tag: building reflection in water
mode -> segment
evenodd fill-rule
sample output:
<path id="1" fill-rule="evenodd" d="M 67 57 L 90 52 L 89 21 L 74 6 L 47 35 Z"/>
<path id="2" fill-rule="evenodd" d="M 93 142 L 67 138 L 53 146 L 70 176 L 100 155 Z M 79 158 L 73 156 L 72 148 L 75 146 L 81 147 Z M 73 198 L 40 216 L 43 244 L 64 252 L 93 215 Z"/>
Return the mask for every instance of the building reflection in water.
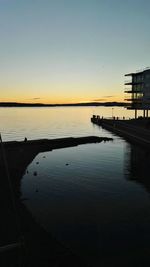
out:
<path id="1" fill-rule="evenodd" d="M 133 145 L 129 145 L 126 151 L 125 160 L 125 178 L 130 181 L 134 181 L 140 184 L 145 188 L 148 193 L 150 193 L 150 150 L 147 148 L 143 148 L 139 146 Z"/>

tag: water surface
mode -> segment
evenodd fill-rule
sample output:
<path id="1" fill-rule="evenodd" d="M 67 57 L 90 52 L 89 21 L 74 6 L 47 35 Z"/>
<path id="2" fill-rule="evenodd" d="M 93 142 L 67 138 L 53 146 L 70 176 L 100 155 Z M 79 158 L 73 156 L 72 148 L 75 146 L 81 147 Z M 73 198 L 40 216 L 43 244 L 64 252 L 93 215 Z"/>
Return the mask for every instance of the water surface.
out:
<path id="1" fill-rule="evenodd" d="M 133 116 L 134 114 L 128 113 L 122 108 L 105 108 L 99 107 L 95 108 L 87 107 L 69 107 L 65 108 L 0 108 L 1 129 L 2 135 L 4 140 L 23 140 L 25 136 L 29 139 L 52 138 L 74 136 L 83 136 L 92 135 L 113 137 L 115 141 L 97 144 L 88 144 L 75 147 L 56 150 L 50 152 L 38 154 L 31 164 L 28 167 L 22 179 L 21 185 L 22 197 L 26 206 L 30 211 L 35 219 L 60 242 L 82 257 L 86 262 L 91 263 L 91 266 L 121 266 L 149 266 L 150 261 L 149 256 L 150 230 L 150 184 L 149 177 L 150 153 L 138 147 L 131 145 L 121 138 L 91 123 L 90 118 L 94 113 L 103 116 L 111 117 L 113 111 L 117 117 L 128 115 Z M 36 170 L 37 176 L 33 175 Z"/>
<path id="2" fill-rule="evenodd" d="M 29 139 L 52 138 L 74 136 L 94 135 L 99 134 L 103 134 L 102 130 L 99 131 L 97 127 L 92 126 L 90 123 L 90 119 L 93 114 L 98 114 L 105 117 L 111 117 L 112 115 L 120 117 L 134 117 L 134 112 L 126 109 L 122 107 L 62 107 L 18 107 L 13 108 L 9 107 L 10 108 L 0 108 L 0 120 L 1 122 L 0 131 L 2 134 L 3 140 L 7 141 L 10 140 L 22 140 L 26 137 Z M 110 134 L 105 131 L 105 135 L 109 136 Z"/>
<path id="3" fill-rule="evenodd" d="M 23 197 L 27 199 L 25 203 L 36 219 L 40 224 L 58 240 L 82 257 L 93 266 L 99 266 L 102 261 L 106 264 L 109 256 L 115 264 L 118 259 L 118 253 L 127 259 L 128 265 L 132 261 L 137 264 L 141 259 L 145 257 L 145 251 L 149 250 L 150 232 L 149 226 L 150 222 L 150 205 L 149 192 L 150 184 L 148 178 L 143 175 L 143 169 L 139 167 L 141 154 L 146 156 L 144 152 L 137 151 L 134 147 L 131 148 L 127 143 L 117 138 L 114 142 L 97 144 L 84 145 L 74 148 L 68 148 L 45 153 L 40 153 L 30 165 L 27 172 L 24 176 L 22 182 L 22 187 Z M 34 176 L 34 171 L 37 171 L 37 176 Z M 147 167 L 150 158 L 145 164 Z"/>

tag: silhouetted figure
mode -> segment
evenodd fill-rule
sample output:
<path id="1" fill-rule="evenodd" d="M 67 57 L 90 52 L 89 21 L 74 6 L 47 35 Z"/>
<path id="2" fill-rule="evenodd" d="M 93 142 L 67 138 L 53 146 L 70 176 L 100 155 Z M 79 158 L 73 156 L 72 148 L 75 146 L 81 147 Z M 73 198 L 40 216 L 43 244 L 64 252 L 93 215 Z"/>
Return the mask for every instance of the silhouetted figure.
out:
<path id="1" fill-rule="evenodd" d="M 27 142 L 27 138 L 25 136 L 24 142 Z"/>

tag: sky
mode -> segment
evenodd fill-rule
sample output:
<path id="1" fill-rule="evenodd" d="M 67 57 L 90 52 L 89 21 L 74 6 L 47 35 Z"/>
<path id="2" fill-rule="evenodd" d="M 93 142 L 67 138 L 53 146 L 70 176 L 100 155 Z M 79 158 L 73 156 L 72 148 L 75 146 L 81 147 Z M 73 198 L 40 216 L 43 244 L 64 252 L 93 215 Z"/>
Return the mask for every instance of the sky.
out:
<path id="1" fill-rule="evenodd" d="M 7 101 L 49 103 L 70 103 L 100 101 L 123 101 L 125 96 L 124 91 L 125 74 L 139 70 L 150 66 L 150 0 L 44 0 L 0 0 L 0 101 Z"/>

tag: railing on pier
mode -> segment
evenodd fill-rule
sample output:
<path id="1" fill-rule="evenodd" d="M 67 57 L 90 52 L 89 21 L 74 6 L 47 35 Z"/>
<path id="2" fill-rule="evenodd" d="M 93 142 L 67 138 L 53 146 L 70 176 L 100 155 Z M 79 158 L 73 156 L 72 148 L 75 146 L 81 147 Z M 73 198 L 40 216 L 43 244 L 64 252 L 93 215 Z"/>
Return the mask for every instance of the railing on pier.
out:
<path id="1" fill-rule="evenodd" d="M 92 115 L 94 116 L 90 119 L 96 120 L 94 121 L 99 120 L 132 120 L 130 119 L 132 118 L 123 116 L 121 117 L 117 116 L 105 117 L 97 115 Z"/>

